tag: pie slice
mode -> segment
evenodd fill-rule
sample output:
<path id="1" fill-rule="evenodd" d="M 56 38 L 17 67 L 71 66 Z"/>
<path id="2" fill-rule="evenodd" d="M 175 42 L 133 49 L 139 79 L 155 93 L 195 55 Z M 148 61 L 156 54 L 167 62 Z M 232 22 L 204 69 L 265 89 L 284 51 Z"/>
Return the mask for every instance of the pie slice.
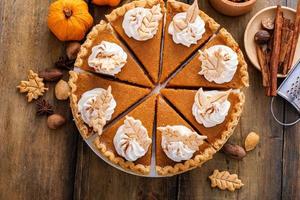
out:
<path id="1" fill-rule="evenodd" d="M 199 166 L 208 160 L 212 159 L 213 154 L 216 152 L 212 146 L 206 142 L 199 146 L 199 150 L 195 152 L 192 158 L 186 161 L 182 162 L 176 162 L 167 157 L 161 145 L 162 141 L 162 132 L 157 129 L 156 132 L 156 170 L 159 175 L 174 175 L 194 168 Z M 163 127 L 167 126 L 180 125 L 185 126 L 190 129 L 194 131 L 192 127 L 168 104 L 160 95 L 157 104 L 157 127 Z"/>
<path id="2" fill-rule="evenodd" d="M 129 10 L 140 7 L 147 8 L 151 8 L 155 5 L 160 5 L 162 13 L 165 9 L 164 6 L 164 2 L 161 0 L 141 0 L 139 1 L 135 1 L 131 2 L 113 10 L 110 14 L 106 16 L 107 19 L 111 24 L 115 30 L 119 35 L 125 42 L 134 53 L 138 60 L 143 64 L 145 68 L 148 72 L 151 78 L 154 82 L 158 82 L 159 68 L 160 56 L 161 42 L 163 26 L 163 19 L 160 19 L 158 29 L 156 33 L 153 38 L 143 41 L 139 41 L 130 37 L 128 37 L 123 28 L 122 25 L 124 18 L 124 16 Z"/>
<path id="3" fill-rule="evenodd" d="M 147 75 L 146 75 L 144 71 L 139 65 L 133 58 L 128 50 L 116 36 L 113 31 L 110 25 L 103 21 L 101 21 L 98 25 L 94 26 L 92 30 L 88 35 L 86 40 L 81 47 L 80 51 L 78 54 L 75 64 L 75 66 L 87 71 L 95 72 L 95 69 L 88 64 L 88 60 L 92 53 L 92 48 L 104 41 L 113 43 L 118 45 L 124 50 L 127 55 L 127 59 L 126 64 L 122 67 L 120 72 L 112 76 L 122 81 L 126 81 L 138 85 L 148 87 L 153 87 L 153 86 Z"/>
<path id="4" fill-rule="evenodd" d="M 201 63 L 199 59 L 199 54 L 193 57 L 191 61 L 177 74 L 169 81 L 167 87 L 192 87 L 196 88 L 200 87 L 213 88 L 237 88 L 239 89 L 244 87 L 248 87 L 249 84 L 247 68 L 247 65 L 244 59 L 243 54 L 238 45 L 233 38 L 230 33 L 228 33 L 225 29 L 221 29 L 219 33 L 211 40 L 205 45 L 202 51 L 216 45 L 224 45 L 230 47 L 237 54 L 238 62 L 237 68 L 235 73 L 231 81 L 224 83 L 219 84 L 213 81 L 211 82 L 207 80 L 204 76 L 199 74 L 199 72 L 201 69 Z"/>
<path id="5" fill-rule="evenodd" d="M 122 83 L 109 80 L 100 77 L 93 74 L 87 73 L 78 73 L 70 70 L 70 75 L 69 84 L 71 88 L 70 103 L 71 108 L 74 118 L 76 124 L 82 136 L 85 138 L 93 134 L 92 129 L 86 124 L 85 124 L 80 115 L 78 109 L 78 102 L 82 95 L 84 93 L 93 89 L 98 88 L 102 88 L 106 89 L 111 85 L 111 92 L 116 102 L 116 106 L 113 113 L 110 121 L 114 119 L 118 116 L 125 111 L 135 103 L 150 93 L 150 89 L 129 85 Z"/>
<path id="6" fill-rule="evenodd" d="M 143 126 L 147 129 L 148 137 L 152 139 L 152 135 L 154 122 L 155 110 L 156 96 L 154 95 L 149 98 L 136 107 L 131 111 L 124 117 L 118 120 L 118 122 L 109 127 L 104 131 L 102 135 L 96 138 L 94 143 L 100 152 L 115 164 L 119 165 L 123 168 L 139 173 L 144 174 L 150 174 L 150 169 L 152 152 L 151 143 L 149 146 L 148 150 L 145 155 L 141 157 L 134 161 L 128 161 L 118 154 L 114 145 L 114 138 L 120 126 L 122 126 L 127 117 L 131 117 L 136 120 L 140 120 Z"/>
<path id="7" fill-rule="evenodd" d="M 223 123 L 217 125 L 209 128 L 204 127 L 203 125 L 198 123 L 193 115 L 192 110 L 196 93 L 197 93 L 197 90 L 173 89 L 163 89 L 161 92 L 164 97 L 174 106 L 177 111 L 183 115 L 186 120 L 190 122 L 193 127 L 201 134 L 207 136 L 207 140 L 217 151 L 221 148 L 232 134 L 235 128 L 238 123 L 242 110 L 245 98 L 243 93 L 239 90 L 235 90 L 231 91 L 228 97 L 228 100 L 231 104 L 229 109 L 228 114 L 223 122 Z"/>
<path id="8" fill-rule="evenodd" d="M 193 44 L 189 47 L 185 46 L 181 44 L 176 44 L 173 40 L 172 35 L 168 33 L 168 28 L 174 16 L 178 13 L 182 12 L 186 12 L 190 6 L 190 5 L 176 1 L 172 0 L 168 0 L 167 5 L 166 23 L 165 27 L 163 51 L 162 73 L 161 75 L 160 82 L 164 82 L 168 76 L 173 72 L 197 50 L 203 44 L 219 29 L 219 25 L 211 18 L 204 13 L 205 12 L 200 11 L 199 15 L 205 23 L 205 33 L 203 34 L 201 39 L 197 41 L 197 44 Z"/>

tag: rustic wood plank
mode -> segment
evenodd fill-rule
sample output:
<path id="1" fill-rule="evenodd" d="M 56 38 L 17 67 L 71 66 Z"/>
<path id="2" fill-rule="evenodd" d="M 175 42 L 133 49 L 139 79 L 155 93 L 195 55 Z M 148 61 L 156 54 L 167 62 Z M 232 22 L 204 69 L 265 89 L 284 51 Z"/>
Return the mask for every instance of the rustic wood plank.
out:
<path id="1" fill-rule="evenodd" d="M 283 161 L 283 171 L 282 176 L 283 180 L 282 187 L 282 199 L 300 199 L 300 190 L 299 192 L 300 184 L 300 123 L 292 127 L 286 127 L 284 136 Z M 285 116 L 287 122 L 292 121 L 300 117 L 298 112 L 296 112 L 294 108 L 286 103 Z M 287 4 L 289 7 L 296 8 L 298 0 L 287 0 Z"/>
<path id="2" fill-rule="evenodd" d="M 75 128 L 73 123 L 69 123 L 62 128 L 56 131 L 51 131 L 46 127 L 46 117 L 36 117 L 34 103 L 27 103 L 25 95 L 17 92 L 16 87 L 20 80 L 25 80 L 29 69 L 36 71 L 48 67 L 52 67 L 54 62 L 63 52 L 63 43 L 59 42 L 49 31 L 47 27 L 46 20 L 47 12 L 49 1 L 33 1 L 29 0 L 21 1 L 5 1 L 0 1 L 0 17 L 1 21 L 0 30 L 0 64 L 1 68 L 0 73 L 0 103 L 0 139 L 1 143 L 0 148 L 0 199 L 69 199 L 73 196 L 74 169 L 76 141 L 77 135 L 72 134 Z M 54 105 L 58 113 L 65 115 L 71 121 L 72 117 L 68 107 L 68 102 L 59 102 L 53 99 L 53 89 L 54 85 L 46 84 L 50 88 L 45 97 L 51 101 Z"/>
<path id="3" fill-rule="evenodd" d="M 256 150 L 249 152 L 242 162 L 230 159 L 220 152 L 215 155 L 213 160 L 209 161 L 200 168 L 180 176 L 178 195 L 181 199 L 275 199 L 279 199 L 281 194 L 281 177 L 282 139 L 283 129 L 272 120 L 269 109 L 270 98 L 265 97 L 263 89 L 261 85 L 261 74 L 249 63 L 250 87 L 244 91 L 246 96 L 246 101 L 243 114 L 238 126 L 235 131 L 234 135 L 230 138 L 230 142 L 242 145 L 247 134 L 251 131 L 255 131 L 259 133 L 261 137 L 260 143 Z M 233 18 L 222 15 L 218 13 L 205 1 L 200 1 L 199 4 L 201 9 L 211 16 L 231 33 L 240 45 L 243 50 L 243 36 L 247 23 L 254 14 L 259 10 L 270 5 L 276 5 L 280 1 L 257 1 L 254 10 L 243 16 Z M 233 173 L 237 173 L 245 185 L 242 189 L 235 193 L 210 188 L 210 183 L 207 177 L 211 174 L 214 169 L 227 170 Z M 283 102 L 276 102 L 279 116 L 283 118 Z M 284 5 L 285 1 L 280 2 Z"/>

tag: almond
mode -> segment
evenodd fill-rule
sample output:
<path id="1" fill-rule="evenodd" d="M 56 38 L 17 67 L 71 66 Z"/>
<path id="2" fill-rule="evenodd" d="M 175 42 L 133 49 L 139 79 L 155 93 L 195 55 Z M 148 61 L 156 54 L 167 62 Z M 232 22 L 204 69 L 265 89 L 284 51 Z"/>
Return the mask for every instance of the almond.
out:
<path id="1" fill-rule="evenodd" d="M 47 124 L 48 128 L 53 129 L 57 129 L 66 123 L 66 119 L 62 116 L 58 114 L 53 114 L 49 116 L 48 116 L 47 120 Z"/>
<path id="2" fill-rule="evenodd" d="M 226 143 L 223 147 L 222 149 L 224 153 L 234 159 L 240 160 L 244 158 L 246 155 L 246 153 L 243 147 L 240 146 L 235 144 Z"/>
<path id="3" fill-rule="evenodd" d="M 41 71 L 39 71 L 39 77 L 42 78 L 44 79 L 42 80 L 53 82 L 51 81 L 56 81 L 62 78 L 63 74 L 61 70 L 53 68 L 48 68 L 46 69 L 45 69 Z"/>
<path id="4" fill-rule="evenodd" d="M 245 140 L 245 149 L 246 151 L 250 151 L 254 149 L 257 145 L 259 142 L 260 137 L 259 136 L 258 134 L 254 132 L 250 132 L 247 136 Z"/>

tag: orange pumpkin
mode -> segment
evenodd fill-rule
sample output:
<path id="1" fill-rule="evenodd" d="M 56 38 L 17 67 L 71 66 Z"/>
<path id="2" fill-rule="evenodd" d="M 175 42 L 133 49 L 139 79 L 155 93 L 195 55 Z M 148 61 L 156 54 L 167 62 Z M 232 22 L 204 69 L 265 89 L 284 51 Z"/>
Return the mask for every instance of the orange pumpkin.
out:
<path id="1" fill-rule="evenodd" d="M 115 6 L 119 5 L 119 4 L 121 0 L 92 0 L 92 3 L 98 5 L 103 6 L 101 5 Z"/>
<path id="2" fill-rule="evenodd" d="M 59 40 L 63 41 L 74 40 L 79 40 L 83 39 L 86 33 L 93 24 L 93 20 L 92 16 L 88 13 L 88 5 L 82 0 L 58 0 L 53 3 L 50 6 L 48 14 L 48 26 L 49 28 Z"/>

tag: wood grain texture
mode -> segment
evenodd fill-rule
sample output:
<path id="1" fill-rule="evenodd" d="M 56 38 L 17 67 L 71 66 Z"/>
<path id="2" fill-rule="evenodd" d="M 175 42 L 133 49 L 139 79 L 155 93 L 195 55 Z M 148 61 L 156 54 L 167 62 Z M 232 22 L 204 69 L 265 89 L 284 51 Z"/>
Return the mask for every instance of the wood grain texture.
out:
<path id="1" fill-rule="evenodd" d="M 53 93 L 54 84 L 46 84 L 50 88 L 46 95 L 46 99 L 53 103 L 57 112 L 62 114 L 68 118 L 70 122 L 62 128 L 56 131 L 50 131 L 46 125 L 46 117 L 38 117 L 35 115 L 36 109 L 34 103 L 28 103 L 25 94 L 20 94 L 16 88 L 20 81 L 26 79 L 28 70 L 33 68 L 34 72 L 47 67 L 52 67 L 54 62 L 63 52 L 63 43 L 59 42 L 48 30 L 46 22 L 47 10 L 49 1 L 39 1 L 26 0 L 22 1 L 0 1 L 0 64 L 1 68 L 0 73 L 0 120 L 0 155 L 1 159 L 0 164 L 0 199 L 67 199 L 72 197 L 73 192 L 75 152 L 77 134 L 73 134 L 75 131 L 75 126 L 71 121 L 72 117 L 68 107 L 68 102 L 58 102 L 54 100 Z"/>
<path id="2" fill-rule="evenodd" d="M 30 68 L 35 71 L 52 66 L 59 56 L 64 55 L 64 44 L 56 39 L 49 31 L 46 24 L 47 9 L 50 2 L 34 0 L 15 1 L 3 0 L 0 3 L 0 97 L 0 158 L 0 199 L 72 199 L 137 199 L 206 199 L 210 200 L 219 199 L 273 199 L 300 199 L 300 125 L 288 128 L 283 128 L 275 123 L 270 114 L 269 108 L 270 98 L 265 97 L 261 82 L 261 74 L 249 64 L 250 87 L 245 90 L 246 102 L 242 118 L 230 142 L 242 145 L 247 134 L 251 131 L 259 133 L 261 137 L 260 145 L 253 151 L 249 152 L 243 161 L 232 160 L 220 152 L 215 155 L 213 160 L 206 163 L 202 167 L 181 175 L 169 178 L 142 178 L 124 173 L 110 166 L 95 155 L 80 137 L 73 123 L 67 102 L 56 101 L 53 95 L 54 84 L 46 84 L 50 89 L 44 97 L 54 104 L 57 112 L 66 116 L 70 122 L 60 130 L 52 131 L 46 128 L 46 117 L 36 117 L 34 103 L 27 104 L 25 94 L 19 94 L 15 88 L 19 81 L 26 78 L 27 72 Z M 203 0 L 198 3 L 204 11 L 211 16 L 231 33 L 243 48 L 243 35 L 247 22 L 257 11 L 265 7 L 278 4 L 296 7 L 297 0 L 258 0 L 252 12 L 240 17 L 227 17 L 218 13 L 209 5 L 207 0 Z M 215 169 L 228 170 L 232 173 L 237 173 L 245 186 L 241 189 L 233 193 L 216 189 L 211 189 L 208 177 Z M 282 101 L 278 99 L 275 106 L 277 115 L 282 119 L 289 121 L 296 118 L 298 114 Z M 90 10 L 94 16 L 96 24 L 113 8 L 94 6 L 90 4 Z"/>

